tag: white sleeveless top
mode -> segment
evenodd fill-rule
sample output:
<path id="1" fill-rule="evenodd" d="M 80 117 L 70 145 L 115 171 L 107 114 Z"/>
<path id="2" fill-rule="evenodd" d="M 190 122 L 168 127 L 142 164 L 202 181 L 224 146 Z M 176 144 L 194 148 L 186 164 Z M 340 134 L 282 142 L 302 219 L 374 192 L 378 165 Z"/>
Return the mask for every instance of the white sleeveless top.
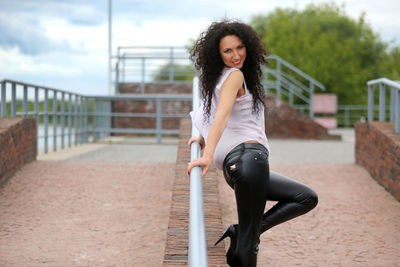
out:
<path id="1" fill-rule="evenodd" d="M 244 81 L 245 94 L 236 98 L 226 127 L 216 147 L 213 159 L 213 162 L 218 169 L 222 169 L 223 162 L 227 154 L 236 146 L 247 141 L 256 141 L 266 147 L 269 152 L 270 149 L 265 132 L 264 107 L 261 102 L 259 105 L 259 113 L 253 113 L 252 107 L 253 103 L 252 95 L 248 90 L 245 82 Z M 216 112 L 219 101 L 221 88 L 230 73 L 231 73 L 240 69 L 225 67 L 216 86 L 212 100 L 209 120 L 204 121 L 204 115 L 203 104 L 196 110 L 189 113 L 195 126 L 206 141 L 207 139 L 208 133 Z"/>

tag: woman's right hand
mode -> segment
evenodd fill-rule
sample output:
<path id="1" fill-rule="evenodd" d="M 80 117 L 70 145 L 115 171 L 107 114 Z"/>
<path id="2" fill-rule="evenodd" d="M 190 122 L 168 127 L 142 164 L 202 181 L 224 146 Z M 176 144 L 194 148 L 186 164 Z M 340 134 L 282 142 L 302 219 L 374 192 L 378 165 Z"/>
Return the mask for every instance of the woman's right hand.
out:
<path id="1" fill-rule="evenodd" d="M 188 146 L 190 150 L 190 148 L 192 143 L 194 142 L 198 142 L 200 145 L 202 151 L 203 149 L 205 144 L 204 143 L 204 139 L 201 135 L 199 136 L 192 136 L 188 141 Z"/>

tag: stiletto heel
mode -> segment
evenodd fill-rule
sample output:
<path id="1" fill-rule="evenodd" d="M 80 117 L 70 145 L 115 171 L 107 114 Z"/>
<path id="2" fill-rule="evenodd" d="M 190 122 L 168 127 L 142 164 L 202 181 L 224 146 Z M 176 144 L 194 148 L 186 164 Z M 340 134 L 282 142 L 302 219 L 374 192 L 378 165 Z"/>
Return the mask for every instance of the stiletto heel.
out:
<path id="1" fill-rule="evenodd" d="M 218 240 L 215 244 L 215 246 L 227 237 L 229 236 L 231 240 L 229 249 L 228 250 L 226 254 L 227 262 L 229 266 L 234 266 L 234 259 L 236 247 L 237 238 L 238 226 L 237 224 L 233 224 L 229 226 L 225 232 Z"/>

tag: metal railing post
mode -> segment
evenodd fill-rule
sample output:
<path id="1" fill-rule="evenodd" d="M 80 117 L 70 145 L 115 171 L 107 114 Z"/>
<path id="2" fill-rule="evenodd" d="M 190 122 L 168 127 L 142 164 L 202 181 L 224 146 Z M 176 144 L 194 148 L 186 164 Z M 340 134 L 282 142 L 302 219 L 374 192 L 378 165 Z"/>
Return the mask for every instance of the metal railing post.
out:
<path id="1" fill-rule="evenodd" d="M 48 122 L 49 118 L 48 109 L 48 89 L 44 89 L 45 91 L 44 109 L 44 142 L 45 148 L 44 146 L 45 153 L 48 153 Z"/>
<path id="2" fill-rule="evenodd" d="M 161 139 L 162 123 L 162 108 L 161 99 L 159 98 L 157 98 L 156 103 L 156 121 L 157 143 L 159 144 L 161 143 Z"/>
<path id="3" fill-rule="evenodd" d="M 28 116 L 28 89 L 27 85 L 24 85 L 23 90 L 23 116 L 26 117 Z"/>
<path id="4" fill-rule="evenodd" d="M 173 61 L 174 51 L 173 52 L 174 48 L 172 46 L 170 49 L 170 61 L 169 78 L 169 82 L 173 82 L 174 80 L 174 65 Z"/>
<path id="5" fill-rule="evenodd" d="M 380 122 L 384 122 L 386 118 L 385 101 L 386 103 L 386 87 L 383 83 L 379 83 L 379 95 L 380 93 L 379 100 L 379 120 Z"/>
<path id="6" fill-rule="evenodd" d="M 368 85 L 368 121 L 370 122 L 374 120 L 374 89 L 373 85 Z"/>
<path id="7" fill-rule="evenodd" d="M 393 122 L 395 121 L 396 99 L 396 89 L 392 87 L 391 86 L 390 97 L 390 121 Z"/>
<path id="8" fill-rule="evenodd" d="M 6 117 L 7 110 L 6 105 L 7 107 L 6 96 L 6 83 L 7 82 L 3 81 L 1 87 L 1 117 L 4 118 Z"/>
<path id="9" fill-rule="evenodd" d="M 68 147 L 71 147 L 72 143 L 71 141 L 72 129 L 72 95 L 73 94 L 69 93 L 68 102 Z"/>
<path id="10" fill-rule="evenodd" d="M 61 148 L 63 151 L 65 144 L 65 94 L 63 91 L 61 94 L 61 105 L 60 110 L 61 112 L 60 117 L 61 135 Z"/>
<path id="11" fill-rule="evenodd" d="M 277 61 L 277 72 L 276 89 L 276 95 L 277 99 L 280 99 L 281 97 L 281 63 L 279 58 Z"/>
<path id="12" fill-rule="evenodd" d="M 141 58 L 142 67 L 141 78 L 141 85 L 140 83 L 141 94 L 144 94 L 145 90 L 145 77 L 146 73 L 145 68 L 145 58 L 143 58 L 145 57 Z"/>
<path id="13" fill-rule="evenodd" d="M 16 84 L 14 83 L 12 83 L 12 87 L 11 90 L 12 88 L 11 96 L 12 94 L 11 103 L 11 117 L 14 118 L 16 117 L 17 102 L 16 99 Z"/>
<path id="14" fill-rule="evenodd" d="M 396 92 L 396 108 L 395 125 L 395 131 L 396 133 L 400 134 L 400 89 L 397 89 Z"/>
<path id="15" fill-rule="evenodd" d="M 309 105 L 309 116 L 312 120 L 314 117 L 313 103 L 314 91 L 314 83 L 311 82 L 310 84 L 310 88 Z"/>
<path id="16" fill-rule="evenodd" d="M 39 133 L 39 89 L 38 87 L 35 87 L 34 102 L 34 111 L 36 122 L 36 129 L 37 133 L 38 133 Z M 40 134 L 37 134 L 37 149 L 36 151 L 38 154 L 39 150 L 39 135 Z"/>
<path id="17" fill-rule="evenodd" d="M 57 149 L 57 93 L 55 90 L 53 93 L 53 106 L 52 110 L 53 128 L 53 151 L 55 152 Z"/>

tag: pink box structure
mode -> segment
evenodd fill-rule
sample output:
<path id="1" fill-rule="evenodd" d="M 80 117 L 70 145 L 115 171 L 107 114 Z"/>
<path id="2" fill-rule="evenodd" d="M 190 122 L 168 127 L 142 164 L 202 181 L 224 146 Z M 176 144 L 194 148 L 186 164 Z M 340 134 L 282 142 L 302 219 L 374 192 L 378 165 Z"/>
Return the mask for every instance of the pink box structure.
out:
<path id="1" fill-rule="evenodd" d="M 336 114 L 337 112 L 337 95 L 333 94 L 314 94 L 313 99 L 313 110 L 314 114 Z M 337 119 L 332 117 L 314 117 L 314 120 L 318 123 L 324 127 L 328 129 L 333 129 L 337 128 Z"/>

